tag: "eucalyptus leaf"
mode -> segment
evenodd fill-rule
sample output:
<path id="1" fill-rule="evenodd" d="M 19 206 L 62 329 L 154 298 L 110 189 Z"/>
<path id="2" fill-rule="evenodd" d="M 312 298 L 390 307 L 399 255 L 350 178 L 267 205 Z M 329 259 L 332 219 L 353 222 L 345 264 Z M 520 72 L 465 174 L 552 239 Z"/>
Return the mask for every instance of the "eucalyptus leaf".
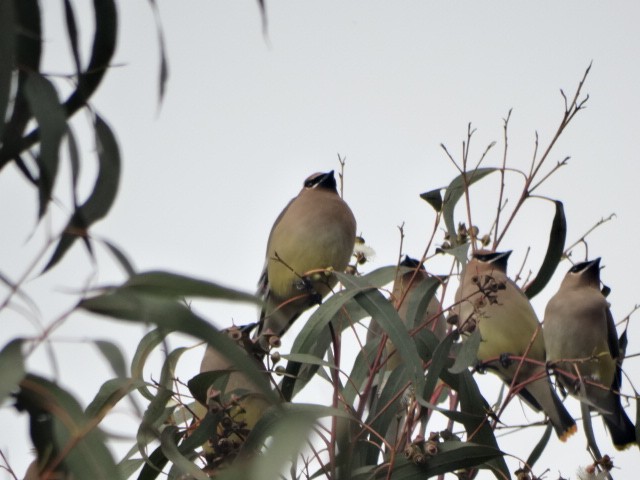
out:
<path id="1" fill-rule="evenodd" d="M 31 418 L 31 435 L 39 455 L 43 453 L 40 449 L 43 441 L 46 449 L 51 448 L 64 456 L 61 468 L 69 471 L 75 478 L 110 479 L 118 478 L 118 469 L 106 445 L 106 439 L 90 418 L 86 416 L 73 396 L 56 384 L 41 377 L 29 374 L 21 382 L 16 404 L 28 412 Z M 52 430 L 48 431 L 33 427 L 40 422 L 44 415 L 52 419 Z"/>
<path id="2" fill-rule="evenodd" d="M 443 216 L 447 230 L 449 234 L 452 245 L 455 246 L 455 240 L 457 236 L 457 230 L 454 218 L 454 211 L 457 203 L 465 192 L 465 188 L 469 187 L 489 174 L 501 170 L 498 168 L 479 168 L 470 172 L 465 172 L 454 179 L 447 188 L 444 195 L 442 208 Z"/>
<path id="3" fill-rule="evenodd" d="M 542 291 L 552 277 L 556 270 L 558 265 L 563 257 L 567 231 L 567 225 L 562 202 L 555 200 L 555 213 L 551 228 L 547 250 L 545 257 L 538 273 L 533 281 L 526 286 L 525 291 L 526 296 L 530 299 Z"/>
<path id="4" fill-rule="evenodd" d="M 25 339 L 17 338 L 10 341 L 0 352 L 0 404 L 8 397 L 10 393 L 14 392 L 19 384 L 26 375 L 24 356 L 21 350 Z"/>
<path id="5" fill-rule="evenodd" d="M 479 328 L 476 328 L 471 335 L 465 335 L 460 349 L 457 354 L 456 358 L 453 365 L 449 370 L 451 373 L 456 374 L 468 369 L 471 366 L 476 364 L 478 360 L 477 357 L 477 353 L 482 339 Z"/>

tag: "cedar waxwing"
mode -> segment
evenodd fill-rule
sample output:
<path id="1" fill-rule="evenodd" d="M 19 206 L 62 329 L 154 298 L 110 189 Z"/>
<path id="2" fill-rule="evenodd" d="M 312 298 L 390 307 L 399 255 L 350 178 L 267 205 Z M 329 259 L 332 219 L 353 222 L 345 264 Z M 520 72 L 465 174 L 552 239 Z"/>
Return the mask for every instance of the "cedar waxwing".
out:
<path id="1" fill-rule="evenodd" d="M 263 295 L 265 303 L 260 316 L 260 323 L 257 333 L 260 345 L 268 351 L 270 335 L 282 336 L 301 313 L 321 301 L 337 282 L 335 276 L 322 270 L 344 271 L 353 252 L 356 233 L 356 222 L 352 212 L 337 192 L 334 171 L 326 173 L 316 173 L 306 179 L 298 196 L 291 200 L 275 221 L 268 239 L 265 266 L 259 282 L 259 292 Z"/>
<path id="2" fill-rule="evenodd" d="M 563 280 L 557 293 L 551 298 L 546 307 L 543 332 L 547 350 L 547 360 L 554 363 L 554 367 L 573 376 L 556 372 L 558 380 L 569 392 L 600 412 L 617 449 L 623 449 L 636 442 L 635 428 L 622 407 L 619 392 L 621 381 L 621 362 L 617 332 L 608 304 L 600 289 L 599 264 L 600 258 L 577 264 L 570 269 Z M 585 398 L 580 398 L 580 380 L 602 384 L 605 388 L 589 383 L 584 383 Z"/>
<path id="3" fill-rule="evenodd" d="M 477 355 L 479 361 L 484 363 L 505 382 L 510 385 L 526 384 L 519 392 L 520 396 L 536 410 L 543 410 L 550 420 L 560 440 L 564 441 L 577 430 L 575 422 L 565 408 L 553 389 L 544 364 L 546 360 L 544 341 L 540 323 L 528 299 L 516 284 L 506 276 L 507 260 L 512 251 L 491 253 L 486 251 L 479 251 L 474 254 L 463 271 L 456 297 L 456 312 L 458 316 L 458 325 L 464 330 L 466 324 L 479 328 L 481 339 Z M 507 355 L 522 357 L 526 354 L 527 358 L 541 363 L 506 359 Z M 513 382 L 517 371 L 518 377 Z"/>
<path id="4" fill-rule="evenodd" d="M 212 401 L 216 409 L 222 408 L 225 412 L 225 418 L 218 425 L 218 445 L 205 445 L 205 453 L 213 453 L 213 458 L 223 460 L 233 458 L 250 432 L 271 404 L 259 387 L 242 373 L 235 371 L 232 363 L 214 348 L 208 345 L 201 363 L 200 373 L 208 372 L 229 371 L 224 391 L 220 392 L 211 386 L 207 393 L 207 401 L 210 408 Z M 229 337 L 246 350 L 251 341 L 248 337 L 249 329 L 244 330 L 234 326 L 225 330 Z M 198 416 L 203 417 L 205 413 L 199 408 L 195 408 Z M 256 365 L 263 369 L 263 365 L 256 358 Z M 220 439 L 227 441 L 225 445 L 220 444 Z M 232 401 L 229 396 L 232 393 L 236 396 Z"/>
<path id="5" fill-rule="evenodd" d="M 400 272 L 394 282 L 391 296 L 391 300 L 398 312 L 400 318 L 408 328 L 413 328 L 428 322 L 426 328 L 433 332 L 440 341 L 445 337 L 447 329 L 447 323 L 442 311 L 440 303 L 435 296 L 430 300 L 422 319 L 407 319 L 408 311 L 411 307 L 415 307 L 414 303 L 421 301 L 416 296 L 423 292 L 420 288 L 430 277 L 423 265 L 418 261 L 406 255 L 399 266 L 413 269 L 408 271 Z M 386 365 L 386 370 L 391 371 L 400 363 L 400 355 L 391 353 L 396 352 L 392 342 L 387 340 L 386 353 L 389 358 Z M 372 318 L 367 335 L 367 343 L 384 333 L 381 328 Z"/>
<path id="6" fill-rule="evenodd" d="M 408 318 L 411 309 L 415 309 L 417 303 L 421 301 L 425 293 L 425 284 L 430 277 L 422 263 L 406 255 L 399 267 L 406 267 L 404 271 L 398 273 L 394 283 L 390 300 L 396 309 L 401 320 L 410 329 L 423 325 L 432 332 L 440 341 L 446 336 L 447 326 L 446 320 L 442 312 L 441 304 L 435 296 L 431 298 L 426 310 L 420 319 Z M 395 347 L 391 341 L 387 340 L 385 350 L 386 363 L 383 369 L 383 378 L 400 364 L 402 358 L 395 351 Z M 384 438 L 392 445 L 396 444 L 403 429 L 403 425 L 408 413 L 402 409 L 398 414 L 400 419 L 397 423 L 392 423 Z M 379 324 L 372 319 L 367 334 L 367 343 L 382 335 L 383 331 Z M 375 400 L 378 391 L 382 391 L 384 384 L 383 379 L 380 388 L 374 386 L 371 397 L 371 403 Z M 405 272 L 407 267 L 412 269 Z"/>

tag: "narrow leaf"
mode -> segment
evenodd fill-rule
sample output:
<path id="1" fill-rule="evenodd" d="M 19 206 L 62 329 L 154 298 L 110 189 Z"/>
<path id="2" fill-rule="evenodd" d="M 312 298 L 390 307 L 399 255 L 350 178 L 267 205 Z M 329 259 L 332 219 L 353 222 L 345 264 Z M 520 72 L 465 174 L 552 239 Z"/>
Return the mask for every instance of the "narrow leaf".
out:
<path id="1" fill-rule="evenodd" d="M 0 351 L 0 405 L 7 396 L 11 393 L 16 391 L 19 384 L 26 375 L 22 346 L 25 339 L 18 338 L 11 341 Z"/>
<path id="2" fill-rule="evenodd" d="M 465 182 L 466 188 L 493 172 L 500 170 L 497 168 L 479 168 L 471 172 L 467 172 L 456 177 L 448 186 L 444 195 L 443 204 L 442 208 L 444 221 L 453 246 L 457 235 L 456 224 L 454 218 L 454 211 L 457 203 L 465 192 Z"/>
<path id="3" fill-rule="evenodd" d="M 78 43 L 78 31 L 73 6 L 69 0 L 64 0 L 65 18 L 68 36 L 77 76 L 80 76 L 81 72 L 81 66 Z"/>
<path id="4" fill-rule="evenodd" d="M 155 0 L 149 0 L 154 13 L 154 17 L 159 46 L 160 60 L 159 78 L 158 83 L 159 89 L 158 102 L 161 104 L 164 98 L 165 91 L 169 73 L 163 29 L 157 4 Z"/>
<path id="5" fill-rule="evenodd" d="M 132 263 L 124 252 L 112 242 L 105 239 L 100 239 L 99 241 L 106 246 L 109 251 L 115 258 L 119 264 L 128 276 L 133 276 L 136 272 L 134 267 Z"/>
<path id="6" fill-rule="evenodd" d="M 143 380 L 143 374 L 145 365 L 147 360 L 154 349 L 163 342 L 166 336 L 169 332 L 159 329 L 155 329 L 146 334 L 138 344 L 131 363 L 131 377 L 135 380 Z M 149 400 L 153 399 L 155 396 L 144 385 L 138 389 L 144 397 Z"/>
<path id="7" fill-rule="evenodd" d="M 42 51 L 42 27 L 40 7 L 38 0 L 22 0 L 11 2 L 5 1 L 4 4 L 13 3 L 13 23 L 10 28 L 2 32 L 6 35 L 14 35 L 14 63 L 11 67 L 12 71 L 18 64 L 22 68 L 18 69 L 17 84 L 12 114 L 10 120 L 5 124 L 0 143 L 0 169 L 8 162 L 15 159 L 18 166 L 30 180 L 31 176 L 19 157 L 20 152 L 32 145 L 39 139 L 35 134 L 27 146 L 24 140 L 23 134 L 28 122 L 33 117 L 23 91 L 30 72 L 38 72 L 40 68 L 40 63 Z M 9 16 L 7 20 L 11 20 L 11 15 L 8 11 Z M 12 45 L 10 40 L 8 46 Z"/>
<path id="8" fill-rule="evenodd" d="M 526 464 L 532 468 L 538 460 L 546 448 L 552 433 L 553 427 L 551 423 L 549 423 L 546 428 L 541 438 L 536 445 L 532 451 L 527 459 Z"/>
<path id="9" fill-rule="evenodd" d="M 436 387 L 441 374 L 451 362 L 449 355 L 451 347 L 458 337 L 457 331 L 453 331 L 446 336 L 437 346 L 431 358 L 431 363 L 427 372 L 422 393 L 422 398 L 427 401 L 431 398 Z"/>
<path id="10" fill-rule="evenodd" d="M 2 140 L 7 110 L 9 102 L 11 83 L 14 70 L 15 56 L 15 37 L 16 31 L 14 5 L 14 1 L 0 1 L 0 138 Z"/>
<path id="11" fill-rule="evenodd" d="M 460 349 L 457 354 L 454 364 L 449 370 L 451 373 L 456 374 L 468 369 L 471 366 L 477 364 L 477 353 L 482 339 L 479 328 L 476 328 L 470 336 L 465 336 L 464 340 Z"/>
<path id="12" fill-rule="evenodd" d="M 84 413 L 90 418 L 102 418 L 123 398 L 131 392 L 139 387 L 143 382 L 127 378 L 117 378 L 106 381 L 101 387 L 99 391 L 87 407 Z"/>
<path id="13" fill-rule="evenodd" d="M 176 439 L 180 437 L 180 434 L 177 426 L 167 425 L 163 430 L 160 436 L 161 447 L 164 454 L 173 464 L 182 473 L 198 480 L 207 480 L 210 478 L 203 471 L 181 453 L 177 446 Z"/>
<path id="14" fill-rule="evenodd" d="M 95 313 L 126 321 L 154 324 L 164 330 L 184 333 L 205 341 L 217 350 L 231 362 L 256 385 L 260 387 L 262 393 L 273 402 L 277 400 L 264 377 L 255 367 L 251 368 L 246 360 L 246 356 L 227 335 L 218 331 L 206 321 L 192 312 L 183 304 L 176 301 L 136 293 L 123 289 L 81 301 L 78 307 Z"/>
<path id="15" fill-rule="evenodd" d="M 110 365 L 115 374 L 119 377 L 126 377 L 127 375 L 126 362 L 120 348 L 110 341 L 100 340 L 95 340 L 94 343 Z"/>
<path id="16" fill-rule="evenodd" d="M 164 271 L 150 271 L 132 275 L 121 288 L 141 293 L 166 297 L 180 298 L 185 297 L 198 297 L 237 301 L 245 301 L 260 304 L 260 300 L 253 294 L 243 292 L 211 282 Z"/>
<path id="17" fill-rule="evenodd" d="M 80 176 L 80 157 L 76 140 L 71 126 L 67 124 L 67 130 L 66 135 L 68 150 L 70 164 L 72 189 L 72 195 L 74 208 L 77 209 L 78 205 L 79 205 L 77 193 L 78 184 Z"/>
<path id="18" fill-rule="evenodd" d="M 21 390 L 18 396 L 18 404 L 30 414 L 32 420 L 43 412 L 47 412 L 53 419 L 55 446 L 60 453 L 64 453 L 64 465 L 75 478 L 87 478 L 107 480 L 117 478 L 118 473 L 117 468 L 109 451 L 106 446 L 106 439 L 93 423 L 83 412 L 79 404 L 69 393 L 50 381 L 34 375 L 27 375 L 21 383 Z M 34 431 L 32 428 L 32 436 L 35 446 L 42 440 L 37 437 L 33 439 Z"/>
<path id="19" fill-rule="evenodd" d="M 433 477 L 463 469 L 481 466 L 490 460 L 504 455 L 499 449 L 467 442 L 448 441 L 437 444 L 438 451 L 433 457 L 427 457 L 424 465 L 416 465 L 404 458 L 398 458 L 389 477 L 386 477 L 387 471 L 382 471 L 374 478 L 388 478 L 395 480 L 416 480 Z M 511 478 L 508 474 L 505 478 Z"/>
<path id="20" fill-rule="evenodd" d="M 57 93 L 50 81 L 36 72 L 30 72 L 25 83 L 24 90 L 25 96 L 39 126 L 40 132 L 40 151 L 36 158 L 39 168 L 38 188 L 39 192 L 39 219 L 43 216 L 50 201 L 54 183 L 57 175 L 59 162 L 59 151 L 61 140 L 67 129 L 65 113 L 59 101 Z"/>
<path id="21" fill-rule="evenodd" d="M 426 313 L 430 303 L 433 299 L 438 288 L 442 285 L 442 281 L 436 277 L 430 277 L 413 286 L 412 294 L 403 300 L 407 303 L 406 326 L 408 330 L 410 330 L 422 323 L 425 319 Z"/>
<path id="22" fill-rule="evenodd" d="M 367 288 L 358 278 L 349 275 L 336 273 L 342 284 L 349 290 L 355 290 L 361 292 L 354 299 L 364 308 L 388 335 L 405 364 L 417 390 L 421 391 L 424 386 L 424 380 L 421 360 L 417 352 L 415 344 L 409 335 L 397 312 L 387 299 L 376 289 Z"/>
<path id="23" fill-rule="evenodd" d="M 94 17 L 96 29 L 94 35 L 91 56 L 87 69 L 79 76 L 77 88 L 64 103 L 68 117 L 72 116 L 78 109 L 84 106 L 100 84 L 108 68 L 115 51 L 117 36 L 117 10 L 114 0 L 94 0 Z"/>
<path id="24" fill-rule="evenodd" d="M 91 225 L 105 216 L 110 209 L 116 197 L 120 174 L 120 156 L 116 139 L 108 125 L 98 116 L 96 116 L 95 128 L 99 165 L 98 173 L 93 191 L 87 199 L 73 214 L 51 258 L 42 273 L 47 271 L 59 262 L 78 237 L 86 237 L 86 231 Z"/>
<path id="25" fill-rule="evenodd" d="M 528 298 L 532 298 L 543 290 L 552 277 L 556 269 L 562 258 L 566 239 L 567 227 L 563 204 L 559 201 L 555 201 L 555 215 L 552 223 L 547 250 L 546 254 L 540 269 L 537 275 L 533 281 L 526 286 L 525 293 Z"/>

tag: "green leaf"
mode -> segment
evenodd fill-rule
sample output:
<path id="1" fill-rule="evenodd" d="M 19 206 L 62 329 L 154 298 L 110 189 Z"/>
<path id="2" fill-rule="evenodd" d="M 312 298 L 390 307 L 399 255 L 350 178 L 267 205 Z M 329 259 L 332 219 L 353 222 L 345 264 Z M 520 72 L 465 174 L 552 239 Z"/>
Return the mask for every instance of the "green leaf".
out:
<path id="1" fill-rule="evenodd" d="M 332 295 L 311 315 L 294 341 L 291 350 L 292 354 L 308 354 L 322 359 L 331 342 L 331 339 L 327 325 L 339 316 L 343 307 L 360 292 L 353 290 L 349 291 L 343 290 Z M 289 361 L 287 366 L 280 390 L 285 400 L 289 401 L 308 383 L 319 367 L 315 365 L 310 365 L 306 368 L 299 362 Z M 342 327 L 346 328 L 346 322 L 342 322 Z M 335 327 L 341 322 L 334 322 Z"/>
<path id="2" fill-rule="evenodd" d="M 123 288 L 81 301 L 78 307 L 94 313 L 122 320 L 146 324 L 151 323 L 166 331 L 184 333 L 205 341 L 227 358 L 241 372 L 247 376 L 249 380 L 259 387 L 268 400 L 275 402 L 277 398 L 264 377 L 247 359 L 247 355 L 225 334 L 220 332 L 203 319 L 195 314 L 183 304 L 176 301 L 139 293 Z M 137 372 L 132 368 L 132 375 L 136 378 Z"/>
<path id="3" fill-rule="evenodd" d="M 449 353 L 453 344 L 458 338 L 458 331 L 452 331 L 437 346 L 431 357 L 431 362 L 425 380 L 423 389 L 418 391 L 422 391 L 422 398 L 428 401 L 432 396 L 442 372 L 451 361 L 449 357 Z"/>
<path id="4" fill-rule="evenodd" d="M 211 282 L 164 271 L 150 271 L 132 275 L 121 288 L 122 289 L 157 296 L 178 298 L 187 297 L 200 297 L 214 299 L 250 302 L 260 304 L 261 300 L 253 294 L 243 292 Z"/>
<path id="5" fill-rule="evenodd" d="M 592 421 L 590 409 L 587 403 L 583 402 L 580 402 L 584 433 L 587 440 L 588 447 L 592 451 L 596 458 L 602 458 L 602 455 L 597 444 L 592 425 Z M 587 399 L 585 384 L 581 382 L 580 385 L 580 396 Z"/>
<path id="6" fill-rule="evenodd" d="M 273 437 L 269 449 L 275 444 L 288 444 L 288 436 L 285 432 L 291 425 L 294 429 L 302 423 L 305 437 L 290 446 L 294 447 L 293 454 L 305 445 L 305 441 L 308 431 L 320 418 L 329 417 L 336 417 L 354 421 L 352 416 L 343 410 L 322 405 L 298 403 L 294 404 L 281 403 L 267 409 L 252 430 L 243 446 L 243 452 L 254 452 L 262 448 L 267 438 Z M 271 477 L 260 476 L 260 478 L 277 478 L 277 474 Z M 269 456 L 270 452 L 261 456 Z"/>
<path id="7" fill-rule="evenodd" d="M 76 69 L 76 73 L 80 78 L 81 72 L 81 66 L 78 43 L 78 35 L 77 24 L 75 18 L 75 14 L 70 0 L 64 0 L 65 18 L 67 30 L 67 34 L 71 48 L 75 67 Z"/>
<path id="8" fill-rule="evenodd" d="M 489 405 L 482 395 L 471 373 L 467 370 L 455 375 L 449 373 L 447 369 L 443 369 L 441 373 L 441 379 L 459 393 L 460 405 L 460 412 L 439 410 L 440 412 L 463 425 L 470 441 L 498 450 L 499 449 L 494 432 L 487 420 L 487 414 L 492 411 Z M 509 470 L 503 457 L 499 456 L 487 463 L 487 467 L 493 470 L 497 479 L 510 478 Z"/>
<path id="9" fill-rule="evenodd" d="M 347 291 L 343 290 L 332 295 L 315 311 L 307 321 L 295 340 L 291 350 L 291 354 L 308 354 L 318 358 L 323 358 L 331 342 L 330 332 L 327 327 L 330 322 L 335 329 L 344 329 L 370 314 L 352 299 L 359 294 L 358 290 Z M 286 373 L 281 386 L 281 391 L 284 398 L 290 400 L 306 385 L 318 369 L 318 365 L 309 364 L 303 365 L 297 362 L 289 361 L 286 368 Z M 363 276 L 359 280 L 370 288 L 379 288 L 390 283 L 394 280 L 397 270 L 397 266 L 386 266 L 375 270 Z"/>
<path id="10" fill-rule="evenodd" d="M 158 80 L 159 91 L 158 102 L 162 103 L 164 96 L 169 72 L 163 30 L 157 5 L 156 0 L 149 0 L 153 10 L 159 47 L 160 59 L 159 82 Z"/>
<path id="11" fill-rule="evenodd" d="M 138 480 L 152 480 L 157 478 L 161 474 L 162 470 L 167 464 L 168 460 L 163 451 L 161 446 L 158 446 L 147 458 L 145 455 L 144 465 L 139 474 Z"/>
<path id="12" fill-rule="evenodd" d="M 177 446 L 177 441 L 181 436 L 178 427 L 173 425 L 167 425 L 163 430 L 160 436 L 161 449 L 168 460 L 172 462 L 179 472 L 199 480 L 207 480 L 210 478 L 189 459 L 184 456 Z"/>
<path id="13" fill-rule="evenodd" d="M 198 374 L 189 380 L 187 385 L 191 394 L 197 401 L 203 405 L 207 405 L 207 395 L 208 389 L 222 379 L 228 376 L 231 370 L 225 369 L 224 370 L 206 371 Z M 223 387 L 220 391 L 224 391 Z"/>
<path id="14" fill-rule="evenodd" d="M 566 239 L 567 227 L 563 204 L 559 201 L 555 201 L 555 213 L 551 228 L 547 250 L 546 254 L 539 272 L 536 277 L 525 289 L 526 296 L 530 299 L 543 290 L 550 280 L 562 258 Z"/>
<path id="15" fill-rule="evenodd" d="M 479 168 L 473 171 L 462 174 L 455 178 L 448 186 L 444 195 L 442 211 L 443 211 L 443 216 L 447 230 L 450 236 L 450 242 L 455 247 L 455 240 L 457 236 L 457 230 L 454 218 L 454 211 L 457 203 L 465 192 L 465 182 L 467 188 L 490 173 L 501 170 L 498 168 L 488 168 Z"/>
<path id="16" fill-rule="evenodd" d="M 116 140 L 111 130 L 100 116 L 96 116 L 95 128 L 99 165 L 98 173 L 93 190 L 87 199 L 73 214 L 51 258 L 45 267 L 43 273 L 49 270 L 60 261 L 68 250 L 79 237 L 85 237 L 86 231 L 92 224 L 101 219 L 108 213 L 115 199 L 118 187 L 120 175 L 120 156 Z"/>
<path id="17" fill-rule="evenodd" d="M 14 69 L 15 59 L 15 14 L 13 1 L 0 1 L 0 139 L 2 139 L 4 130 L 7 108 L 9 103 L 11 83 Z"/>
<path id="18" fill-rule="evenodd" d="M 146 454 L 146 448 L 147 444 L 159 439 L 159 427 L 164 424 L 171 414 L 175 406 L 169 406 L 173 396 L 173 392 L 165 387 L 160 386 L 157 391 L 157 395 L 152 399 L 144 413 L 136 435 L 136 440 L 139 452 L 148 463 L 148 458 Z"/>
<path id="19" fill-rule="evenodd" d="M 66 135 L 71 174 L 72 192 L 73 202 L 74 208 L 77 208 L 79 204 L 78 199 L 77 192 L 80 175 L 80 157 L 76 140 L 71 127 L 68 123 L 67 128 Z"/>
<path id="20" fill-rule="evenodd" d="M 349 375 L 349 382 L 347 382 L 342 393 L 347 404 L 353 405 L 360 394 L 363 386 L 371 373 L 371 369 L 379 347 L 380 339 L 374 338 L 366 344 L 356 357 L 353 367 Z"/>
<path id="21" fill-rule="evenodd" d="M 280 357 L 286 360 L 308 365 L 324 366 L 331 369 L 336 369 L 335 363 L 328 362 L 319 357 L 313 355 L 307 354 L 284 354 Z"/>
<path id="22" fill-rule="evenodd" d="M 119 183 L 121 166 L 120 154 L 116 138 L 110 127 L 100 116 L 96 114 L 95 123 L 96 142 L 99 164 L 99 170 L 93 191 L 85 203 L 81 206 L 79 214 L 83 221 L 82 225 L 87 227 L 101 219 L 107 214 L 114 202 L 117 192 Z"/>
<path id="23" fill-rule="evenodd" d="M 420 197 L 432 206 L 436 212 L 440 212 L 442 210 L 443 202 L 441 191 L 441 189 L 436 189 L 420 194 Z"/>
<path id="24" fill-rule="evenodd" d="M 16 160 L 17 165 L 30 181 L 31 175 L 19 157 L 20 152 L 37 141 L 39 136 L 35 135 L 27 146 L 23 138 L 24 131 L 32 116 L 24 92 L 25 83 L 30 72 L 38 72 L 40 68 L 40 63 L 42 51 L 42 27 L 40 7 L 37 0 L 13 1 L 14 14 L 12 26 L 7 30 L 3 30 L 4 35 L 13 35 L 15 57 L 11 69 L 19 65 L 17 87 L 15 95 L 12 114 L 10 120 L 5 124 L 0 143 L 0 170 L 9 161 Z M 9 16 L 7 20 L 11 20 L 11 14 L 7 12 Z M 8 47 L 13 42 L 9 41 Z"/>
<path id="25" fill-rule="evenodd" d="M 456 374 L 468 369 L 471 366 L 477 364 L 477 353 L 482 339 L 479 328 L 476 328 L 472 334 L 468 336 L 464 335 L 464 340 L 455 360 L 454 364 L 449 370 L 451 373 Z"/>
<path id="26" fill-rule="evenodd" d="M 413 286 L 412 294 L 403 300 L 407 303 L 407 310 L 406 319 L 407 323 L 406 327 L 409 331 L 416 326 L 424 320 L 429 305 L 433 299 L 437 290 L 443 283 L 438 277 L 430 277 Z"/>
<path id="27" fill-rule="evenodd" d="M 131 478 L 135 472 L 139 470 L 142 465 L 144 464 L 144 460 L 139 458 L 133 459 L 124 459 L 119 462 L 117 466 L 120 474 L 118 478 L 125 479 Z"/>
<path id="28" fill-rule="evenodd" d="M 136 272 L 134 267 L 132 263 L 123 251 L 113 243 L 105 239 L 99 239 L 100 242 L 104 244 L 111 253 L 128 276 L 133 276 Z"/>
<path id="29" fill-rule="evenodd" d="M 426 457 L 424 465 L 417 465 L 402 457 L 397 457 L 391 475 L 387 477 L 388 473 L 387 469 L 381 469 L 375 477 L 380 479 L 387 478 L 394 480 L 421 480 L 453 472 L 457 470 L 481 466 L 490 460 L 504 455 L 499 449 L 477 444 L 471 442 L 448 441 L 437 444 L 438 451 L 434 456 Z M 510 478 L 508 474 L 505 478 Z"/>
<path id="30" fill-rule="evenodd" d="M 22 381 L 17 403 L 32 416 L 32 427 L 34 421 L 45 412 L 53 418 L 53 439 L 43 438 L 39 435 L 48 435 L 52 433 L 31 428 L 33 442 L 36 446 L 42 441 L 48 441 L 52 440 L 59 454 L 64 454 L 64 465 L 75 478 L 110 479 L 118 478 L 118 470 L 109 451 L 106 446 L 106 440 L 103 434 L 95 426 L 93 421 L 84 414 L 79 404 L 69 393 L 53 383 L 43 378 L 30 374 Z"/>
<path id="31" fill-rule="evenodd" d="M 544 432 L 541 438 L 536 445 L 527 459 L 526 463 L 531 469 L 538 460 L 542 454 L 548 443 L 552 433 L 553 427 L 550 422 L 546 427 Z"/>
<path id="32" fill-rule="evenodd" d="M 71 117 L 77 110 L 85 106 L 101 82 L 109 66 L 115 50 L 117 35 L 117 12 L 114 0 L 94 0 L 94 19 L 96 27 L 91 56 L 87 69 L 79 76 L 77 88 L 64 103 L 67 117 Z M 17 58 L 16 63 L 22 67 L 22 71 L 39 71 L 42 37 L 39 6 L 37 0 L 22 0 L 15 3 L 20 25 L 18 31 Z M 12 133 L 19 141 L 4 145 L 0 153 L 0 168 L 9 160 L 18 157 L 21 152 L 35 144 L 41 135 L 39 129 L 34 129 L 25 137 L 20 137 L 30 117 L 21 100 L 21 82 L 19 78 L 18 91 L 14 108 L 14 114 L 11 121 Z"/>
<path id="33" fill-rule="evenodd" d="M 376 289 L 372 289 L 356 277 L 335 272 L 341 282 L 348 290 L 360 292 L 354 298 L 372 317 L 389 337 L 406 366 L 416 389 L 420 392 L 424 387 L 424 380 L 421 360 L 417 352 L 415 344 L 408 333 L 396 310 L 384 296 Z"/>
<path id="34" fill-rule="evenodd" d="M 163 342 L 169 332 L 165 330 L 155 329 L 146 334 L 138 344 L 131 363 L 131 375 L 134 380 L 143 380 L 144 367 L 149 356 L 155 348 Z M 149 400 L 153 399 L 155 396 L 144 385 L 139 388 L 140 393 Z"/>
<path id="35" fill-rule="evenodd" d="M 101 353 L 106 358 L 115 374 L 119 377 L 127 377 L 127 372 L 126 363 L 123 355 L 120 349 L 114 343 L 102 340 L 95 340 L 94 343 Z"/>
<path id="36" fill-rule="evenodd" d="M 94 12 L 95 30 L 90 61 L 85 71 L 79 76 L 77 88 L 64 103 L 68 117 L 72 116 L 78 109 L 84 107 L 101 82 L 110 64 L 116 47 L 117 33 L 117 10 L 114 0 L 93 0 Z"/>
<path id="37" fill-rule="evenodd" d="M 102 419 L 120 400 L 133 391 L 140 387 L 144 383 L 139 380 L 135 380 L 128 378 L 116 378 L 107 381 L 101 386 L 99 391 L 91 402 L 86 408 L 85 413 L 88 417 Z"/>
<path id="38" fill-rule="evenodd" d="M 16 391 L 19 384 L 26 375 L 22 346 L 25 339 L 18 338 L 9 342 L 0 352 L 0 405 L 7 396 L 11 393 Z"/>
<path id="39" fill-rule="evenodd" d="M 460 263 L 460 265 L 464 267 L 466 265 L 468 257 L 468 251 L 470 246 L 469 242 L 461 245 L 459 245 L 445 250 L 440 248 L 437 252 L 446 254 L 451 255 Z"/>
<path id="40" fill-rule="evenodd" d="M 39 192 L 39 219 L 43 216 L 50 201 L 54 183 L 57 175 L 59 162 L 59 152 L 61 141 L 67 129 L 66 119 L 64 110 L 60 104 L 56 90 L 51 82 L 36 72 L 29 72 L 24 87 L 24 94 L 39 126 L 40 134 L 40 150 L 36 158 L 39 168 L 38 188 Z"/>
<path id="41" fill-rule="evenodd" d="M 387 438 L 387 432 L 389 428 L 396 427 L 403 410 L 402 406 L 404 394 L 403 390 L 410 381 L 408 372 L 404 365 L 398 365 L 390 374 L 383 387 L 379 397 L 375 403 L 375 408 L 372 408 L 366 422 L 372 429 L 384 438 Z M 382 439 L 375 435 L 371 435 L 367 442 L 362 444 L 367 452 L 363 457 L 365 460 L 365 465 L 376 465 L 381 449 Z M 396 440 L 394 435 L 393 442 Z"/>

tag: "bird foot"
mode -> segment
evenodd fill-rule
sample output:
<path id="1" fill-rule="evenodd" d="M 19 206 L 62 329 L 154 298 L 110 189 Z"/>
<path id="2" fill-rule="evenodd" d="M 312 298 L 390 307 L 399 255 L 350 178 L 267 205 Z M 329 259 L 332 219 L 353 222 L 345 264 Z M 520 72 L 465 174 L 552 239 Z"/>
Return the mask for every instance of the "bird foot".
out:
<path id="1" fill-rule="evenodd" d="M 510 357 L 510 354 L 506 353 L 502 353 L 499 358 L 499 361 L 502 367 L 506 369 L 507 368 L 511 365 L 512 361 Z"/>

